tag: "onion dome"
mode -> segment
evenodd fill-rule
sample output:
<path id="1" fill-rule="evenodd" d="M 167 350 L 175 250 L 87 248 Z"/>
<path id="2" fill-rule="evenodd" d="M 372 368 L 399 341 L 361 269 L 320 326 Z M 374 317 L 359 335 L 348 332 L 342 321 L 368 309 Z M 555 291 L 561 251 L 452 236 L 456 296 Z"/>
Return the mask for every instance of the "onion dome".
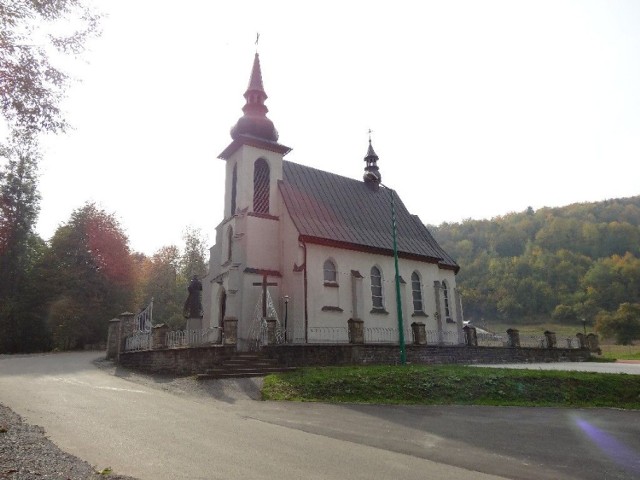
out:
<path id="1" fill-rule="evenodd" d="M 278 141 L 278 133 L 272 121 L 265 116 L 269 109 L 263 104 L 268 97 L 264 90 L 258 52 L 256 52 L 248 87 L 244 95 L 246 102 L 242 110 L 244 114 L 231 129 L 231 137 L 236 141 L 240 135 L 246 135 L 274 142 Z"/>

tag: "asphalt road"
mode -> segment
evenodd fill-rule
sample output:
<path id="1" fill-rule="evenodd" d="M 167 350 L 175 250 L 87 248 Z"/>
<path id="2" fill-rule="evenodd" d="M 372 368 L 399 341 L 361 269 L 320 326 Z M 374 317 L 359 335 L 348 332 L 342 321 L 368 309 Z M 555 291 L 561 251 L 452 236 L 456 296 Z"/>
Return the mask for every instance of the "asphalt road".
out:
<path id="1" fill-rule="evenodd" d="M 163 377 L 141 381 L 137 375 L 97 367 L 91 362 L 101 355 L 94 353 L 67 353 L 63 354 L 20 356 L 0 356 L 0 402 L 22 415 L 27 422 L 44 426 L 49 437 L 61 448 L 100 468 L 111 466 L 116 472 L 144 479 L 253 479 L 270 478 L 293 479 L 478 479 L 640 479 L 640 412 L 609 409 L 582 409 L 337 405 L 251 401 L 240 389 L 221 383 L 209 397 L 169 389 Z"/>

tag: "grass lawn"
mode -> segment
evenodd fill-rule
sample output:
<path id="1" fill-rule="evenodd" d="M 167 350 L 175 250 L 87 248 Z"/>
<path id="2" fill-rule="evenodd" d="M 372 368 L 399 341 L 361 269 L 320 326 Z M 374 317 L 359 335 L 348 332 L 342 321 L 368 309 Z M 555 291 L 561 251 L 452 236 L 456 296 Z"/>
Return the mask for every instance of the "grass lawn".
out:
<path id="1" fill-rule="evenodd" d="M 640 345 L 626 345 L 628 346 L 609 344 L 601 344 L 602 357 L 608 359 L 631 360 L 640 360 Z"/>
<path id="2" fill-rule="evenodd" d="M 640 409 L 640 376 L 620 374 L 604 374 L 581 372 L 538 371 L 498 369 L 485 369 L 461 366 L 361 366 L 357 367 L 304 368 L 295 372 L 266 376 L 263 387 L 263 398 L 269 400 L 310 401 L 389 404 L 453 404 L 582 407 L 611 407 L 629 409 Z"/>

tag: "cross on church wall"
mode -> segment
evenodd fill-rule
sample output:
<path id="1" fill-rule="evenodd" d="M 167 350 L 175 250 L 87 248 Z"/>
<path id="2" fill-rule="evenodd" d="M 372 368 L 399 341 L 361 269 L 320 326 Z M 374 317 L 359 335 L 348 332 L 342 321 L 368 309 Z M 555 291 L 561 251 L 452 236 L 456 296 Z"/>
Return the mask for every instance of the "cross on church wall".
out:
<path id="1" fill-rule="evenodd" d="M 255 282 L 251 285 L 258 286 L 262 287 L 262 318 L 267 318 L 267 286 L 277 286 L 278 284 L 274 282 L 268 282 L 267 274 L 263 274 L 263 278 L 262 282 Z"/>

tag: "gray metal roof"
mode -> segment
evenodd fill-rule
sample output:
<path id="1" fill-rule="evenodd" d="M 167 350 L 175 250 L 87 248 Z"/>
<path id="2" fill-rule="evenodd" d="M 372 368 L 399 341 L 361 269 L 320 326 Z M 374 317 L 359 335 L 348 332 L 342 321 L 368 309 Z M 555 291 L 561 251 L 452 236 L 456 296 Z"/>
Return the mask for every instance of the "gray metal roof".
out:
<path id="1" fill-rule="evenodd" d="M 375 250 L 383 254 L 392 254 L 393 250 L 390 191 L 394 194 L 398 236 L 398 249 L 400 256 L 417 258 L 421 260 L 437 263 L 444 267 L 458 270 L 458 265 L 438 244 L 418 217 L 409 213 L 395 191 L 382 188 L 375 190 L 367 186 L 364 181 L 352 179 L 291 162 L 283 161 L 283 180 L 278 183 L 286 207 L 298 231 L 306 240 L 317 243 L 336 244 L 346 248 Z"/>

